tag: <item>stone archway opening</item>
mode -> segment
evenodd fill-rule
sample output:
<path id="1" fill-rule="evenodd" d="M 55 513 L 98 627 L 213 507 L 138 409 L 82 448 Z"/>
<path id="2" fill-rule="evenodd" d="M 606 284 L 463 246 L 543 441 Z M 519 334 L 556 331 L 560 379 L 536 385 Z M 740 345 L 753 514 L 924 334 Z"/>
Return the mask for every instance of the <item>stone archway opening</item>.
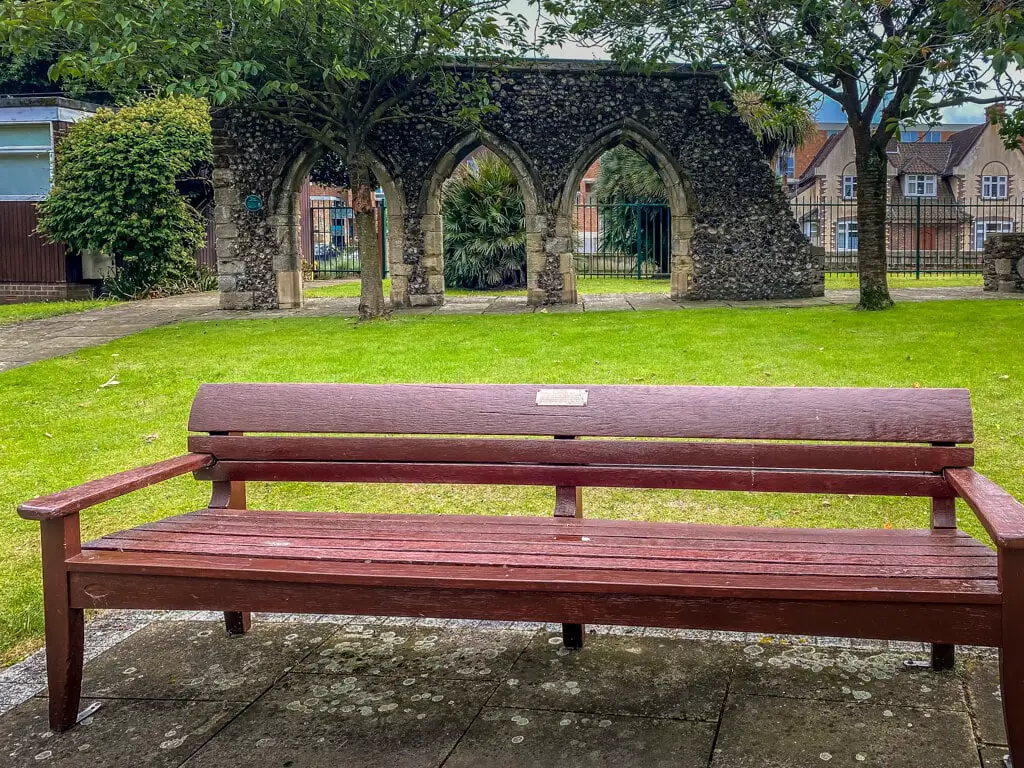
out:
<path id="1" fill-rule="evenodd" d="M 283 167 L 277 183 L 270 191 L 266 202 L 265 223 L 272 259 L 271 267 L 275 276 L 277 305 L 281 309 L 302 307 L 308 282 L 315 274 L 325 278 L 346 276 L 358 278 L 361 252 L 351 221 L 351 197 L 341 184 L 317 184 L 311 181 L 311 170 L 325 154 L 325 148 L 310 144 L 300 146 Z M 373 155 L 371 167 L 381 198 L 381 235 L 378 244 L 394 263 L 401 264 L 404 240 L 404 197 L 383 162 Z M 402 283 L 403 269 L 398 265 L 398 292 L 407 290 Z M 397 289 L 392 275 L 392 300 Z M 346 268 L 353 274 L 345 276 Z"/>
<path id="2" fill-rule="evenodd" d="M 545 292 L 540 288 L 540 275 L 545 265 L 543 242 L 546 219 L 541 212 L 542 192 L 533 171 L 515 146 L 492 135 L 482 133 L 465 136 L 436 161 L 421 201 L 422 214 L 420 221 L 423 237 L 423 267 L 426 279 L 426 292 L 410 296 L 412 304 L 443 304 L 446 287 L 464 287 L 487 290 L 526 287 L 529 303 L 544 303 Z M 475 225 L 465 217 L 480 218 Z M 475 204 L 476 210 L 465 210 Z M 457 284 L 448 286 L 449 279 Z M 450 239 L 446 246 L 446 231 Z"/>
<path id="3" fill-rule="evenodd" d="M 684 178 L 666 150 L 640 126 L 627 121 L 593 136 L 572 167 L 559 201 L 556 225 L 557 247 L 571 251 L 575 280 L 598 277 L 669 278 L 672 298 L 684 298 L 692 285 L 693 277 L 691 242 L 693 232 L 692 195 Z"/>

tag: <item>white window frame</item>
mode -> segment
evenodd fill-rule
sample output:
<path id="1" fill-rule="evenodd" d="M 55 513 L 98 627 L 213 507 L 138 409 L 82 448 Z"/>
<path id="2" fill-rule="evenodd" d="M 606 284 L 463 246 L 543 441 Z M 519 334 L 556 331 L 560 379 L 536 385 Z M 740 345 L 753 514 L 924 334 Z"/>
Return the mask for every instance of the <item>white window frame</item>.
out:
<path id="1" fill-rule="evenodd" d="M 842 177 L 842 199 L 847 200 L 851 200 L 856 198 L 857 177 L 854 175 L 847 175 Z"/>
<path id="2" fill-rule="evenodd" d="M 1004 199 L 1008 198 L 1008 176 L 1004 175 L 984 175 L 982 178 L 982 199 Z"/>
<path id="3" fill-rule="evenodd" d="M 985 220 L 976 222 L 974 230 L 974 244 L 977 251 L 983 250 L 985 242 L 990 234 L 1011 233 L 1015 232 L 1015 221 L 1007 219 L 999 219 L 997 220 Z"/>
<path id="4" fill-rule="evenodd" d="M 937 197 L 937 176 L 934 174 L 907 174 L 905 178 L 904 187 L 904 195 L 907 197 L 925 197 L 932 198 Z"/>
<path id="5" fill-rule="evenodd" d="M 859 234 L 856 219 L 844 219 L 837 222 L 835 226 L 836 242 L 836 247 L 837 251 L 854 252 L 859 249 Z M 853 230 L 852 234 L 854 239 L 854 247 L 850 248 L 851 226 Z"/>
<path id="6" fill-rule="evenodd" d="M 48 155 L 50 170 L 49 169 L 50 185 L 52 189 L 54 170 L 54 136 L 53 132 L 54 126 L 53 122 L 47 121 L 28 121 L 12 123 L 1 123 L 5 125 L 34 126 L 46 125 L 48 129 L 49 146 L 0 146 L 0 156 L 20 154 L 39 154 L 44 153 Z M 39 201 L 47 199 L 48 194 L 42 195 L 0 195 L 0 201 L 6 202 L 15 201 Z"/>

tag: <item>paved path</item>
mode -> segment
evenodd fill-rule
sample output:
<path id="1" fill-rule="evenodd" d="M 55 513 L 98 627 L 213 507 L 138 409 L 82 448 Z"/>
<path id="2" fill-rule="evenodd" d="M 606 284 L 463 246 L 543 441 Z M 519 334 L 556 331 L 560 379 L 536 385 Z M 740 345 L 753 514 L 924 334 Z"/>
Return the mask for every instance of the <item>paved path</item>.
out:
<path id="1" fill-rule="evenodd" d="M 223 312 L 218 309 L 216 293 L 184 296 L 126 303 L 89 311 L 30 321 L 0 327 L 0 372 L 36 361 L 60 356 L 159 326 L 189 320 L 239 320 L 282 317 L 356 316 L 357 298 L 310 298 L 302 309 L 261 312 L 245 311 Z M 673 310 L 723 308 L 801 307 L 852 304 L 858 299 L 856 290 L 835 290 L 820 298 L 737 302 L 700 302 L 672 301 L 667 294 L 646 293 L 582 295 L 580 304 L 536 308 L 526 305 L 526 297 L 489 295 L 451 297 L 444 306 L 396 310 L 394 315 L 485 315 L 611 311 Z M 978 287 L 891 289 L 892 297 L 898 302 L 953 300 L 1024 300 L 1024 294 L 986 293 Z"/>
<path id="2" fill-rule="evenodd" d="M 83 706 L 99 702 L 101 707 L 67 734 L 49 733 L 40 654 L 0 676 L 0 761 L 5 766 L 224 768 L 247 766 L 443 768 L 543 768 L 586 765 L 590 768 L 758 768 L 762 766 L 882 766 L 894 768 L 998 768 L 1006 751 L 997 686 L 997 662 L 993 655 L 962 653 L 955 672 L 909 670 L 903 660 L 928 658 L 922 650 L 808 640 L 728 636 L 729 640 L 710 640 L 710 633 L 602 628 L 579 653 L 563 650 L 557 626 L 358 617 L 256 617 L 252 633 L 240 638 L 226 638 L 221 623 L 201 614 L 132 624 L 134 613 L 106 612 L 89 625 Z"/>

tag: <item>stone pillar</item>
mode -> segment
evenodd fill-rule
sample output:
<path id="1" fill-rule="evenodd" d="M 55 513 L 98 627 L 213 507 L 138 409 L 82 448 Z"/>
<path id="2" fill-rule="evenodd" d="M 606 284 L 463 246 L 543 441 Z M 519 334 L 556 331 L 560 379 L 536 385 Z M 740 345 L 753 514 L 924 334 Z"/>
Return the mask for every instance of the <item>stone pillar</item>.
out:
<path id="1" fill-rule="evenodd" d="M 408 294 L 408 305 L 413 307 L 422 306 L 441 306 L 444 302 L 443 249 L 443 215 L 439 213 L 429 213 L 422 216 L 420 225 L 423 241 L 423 252 L 420 261 L 421 280 L 416 284 L 417 292 Z"/>
<path id="2" fill-rule="evenodd" d="M 253 308 L 253 293 L 245 289 L 246 277 L 246 267 L 244 259 L 238 254 L 238 227 L 235 222 L 239 209 L 239 195 L 235 184 L 234 175 L 229 167 L 218 166 L 213 169 L 215 238 L 220 308 L 228 310 Z"/>
<path id="3" fill-rule="evenodd" d="M 1014 234 L 999 234 L 991 235 L 985 240 L 983 256 L 984 291 L 1013 292 L 1024 292 L 1024 232 Z"/>
<path id="4" fill-rule="evenodd" d="M 692 215 L 673 215 L 671 223 L 672 233 L 670 278 L 671 276 L 670 294 L 672 299 L 681 300 L 687 298 L 693 285 L 694 262 L 691 253 L 691 243 L 694 229 Z"/>
<path id="5" fill-rule="evenodd" d="M 549 229 L 549 220 L 547 216 L 539 215 L 527 218 L 527 257 L 528 303 L 533 306 L 560 304 L 576 304 L 578 299 L 572 246 L 573 224 L 571 215 L 555 214 L 553 234 Z"/>

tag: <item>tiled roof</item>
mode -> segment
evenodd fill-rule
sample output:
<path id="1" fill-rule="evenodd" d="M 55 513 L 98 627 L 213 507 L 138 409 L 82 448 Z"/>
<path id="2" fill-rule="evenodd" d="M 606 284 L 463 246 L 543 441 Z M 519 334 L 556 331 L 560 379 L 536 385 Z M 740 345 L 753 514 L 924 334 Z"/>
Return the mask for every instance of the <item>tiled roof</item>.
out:
<path id="1" fill-rule="evenodd" d="M 945 174 L 952 174 L 956 166 L 958 166 L 984 133 L 989 124 L 983 123 L 969 129 L 952 134 L 948 141 L 951 147 L 951 153 L 949 164 L 945 170 Z"/>
<path id="2" fill-rule="evenodd" d="M 897 170 L 900 174 L 913 173 L 944 175 L 950 163 L 951 149 L 951 143 L 947 142 L 924 143 L 920 142 L 906 143 L 900 142 L 896 144 L 894 150 L 888 153 L 889 161 Z"/>
<path id="3" fill-rule="evenodd" d="M 849 128 L 845 128 L 827 138 L 825 142 L 808 165 L 799 179 L 799 183 L 802 184 L 815 176 L 815 167 L 828 156 Z"/>

